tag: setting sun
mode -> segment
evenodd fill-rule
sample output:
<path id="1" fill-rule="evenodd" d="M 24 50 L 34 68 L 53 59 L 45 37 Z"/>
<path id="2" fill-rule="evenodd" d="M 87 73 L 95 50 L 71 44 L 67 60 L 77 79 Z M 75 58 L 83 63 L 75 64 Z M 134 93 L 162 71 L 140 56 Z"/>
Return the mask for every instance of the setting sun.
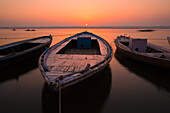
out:
<path id="1" fill-rule="evenodd" d="M 80 0 L 82 1 L 77 0 L 73 1 L 67 0 L 60 1 L 52 0 L 48 1 L 44 0 L 39 1 L 31 0 L 22 0 L 22 2 L 17 2 L 13 0 L 0 0 L 0 17 L 1 15 L 0 22 L 0 26 L 82 26 L 80 25 L 91 26 L 120 26 L 125 25 L 123 26 L 144 25 L 170 25 L 169 21 L 170 17 L 169 11 L 170 11 L 169 5 L 170 1 L 168 0 L 164 0 L 164 2 L 161 0 L 157 0 L 157 3 L 153 0 L 148 1 L 148 0 L 137 1 L 131 0 L 126 1 L 126 0 L 113 0 L 115 1 L 109 0 L 92 0 L 94 1 L 88 0 Z"/>

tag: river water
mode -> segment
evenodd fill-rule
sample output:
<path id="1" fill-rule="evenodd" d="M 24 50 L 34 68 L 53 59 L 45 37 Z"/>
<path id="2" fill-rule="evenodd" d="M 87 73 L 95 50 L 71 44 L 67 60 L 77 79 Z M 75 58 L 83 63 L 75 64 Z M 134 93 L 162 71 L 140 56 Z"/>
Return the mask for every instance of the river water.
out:
<path id="1" fill-rule="evenodd" d="M 138 32 L 137 29 L 37 29 L 37 31 L 26 31 L 23 29 L 18 29 L 15 31 L 8 29 L 0 29 L 0 45 L 4 45 L 4 44 L 17 41 L 51 34 L 53 37 L 53 41 L 51 46 L 67 37 L 86 30 L 87 31 L 92 32 L 108 41 L 111 45 L 114 51 L 114 55 L 108 67 L 102 72 L 98 74 L 96 78 L 85 85 L 81 87 L 74 91 L 71 91 L 67 94 L 63 94 L 61 99 L 62 101 L 62 107 L 61 112 L 64 113 L 170 113 L 170 79 L 169 74 L 165 70 L 163 71 L 131 60 L 122 56 L 116 52 L 116 48 L 113 41 L 119 35 L 125 34 L 132 37 L 137 38 L 147 38 L 149 42 L 162 46 L 166 48 L 170 49 L 170 46 L 167 40 L 167 36 L 170 35 L 170 29 L 158 29 L 152 32 Z M 58 95 L 49 91 L 38 68 L 37 64 L 37 60 L 29 62 L 24 66 L 22 65 L 18 68 L 14 67 L 0 73 L 0 113 L 58 113 Z"/>

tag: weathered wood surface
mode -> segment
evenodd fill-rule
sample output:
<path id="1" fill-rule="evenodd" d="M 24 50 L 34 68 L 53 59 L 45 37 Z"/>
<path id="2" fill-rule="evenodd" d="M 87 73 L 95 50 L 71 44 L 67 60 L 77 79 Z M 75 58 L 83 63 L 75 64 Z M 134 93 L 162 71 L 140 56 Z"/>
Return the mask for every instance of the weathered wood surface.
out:
<path id="1" fill-rule="evenodd" d="M 91 55 L 95 55 L 100 54 L 99 50 L 97 49 L 70 49 L 66 51 L 65 54 L 77 54 L 88 55 L 86 54 Z"/>
<path id="2" fill-rule="evenodd" d="M 89 64 L 92 66 L 102 61 L 106 57 L 99 55 L 74 55 L 66 54 L 68 55 L 64 54 L 57 54 L 55 55 L 53 56 L 55 57 L 50 57 L 48 58 L 46 63 L 48 67 L 51 72 L 57 71 L 66 72 L 77 72 L 83 70 L 84 70 L 88 63 Z"/>
<path id="3" fill-rule="evenodd" d="M 66 73 L 70 72 L 70 73 L 74 72 L 78 72 L 85 69 L 88 63 L 89 64 L 92 66 L 102 61 L 106 57 L 107 53 L 107 48 L 103 42 L 98 39 L 97 39 L 98 41 L 100 49 L 101 55 L 87 55 L 87 51 L 84 51 L 84 54 L 80 55 L 76 54 L 76 52 L 75 50 L 75 54 L 55 54 L 70 42 L 71 41 L 68 41 L 64 43 L 59 47 L 58 47 L 54 50 L 51 53 L 48 57 L 46 63 L 50 72 L 55 72 L 59 73 L 63 72 Z M 78 37 L 84 36 L 88 37 L 88 35 L 82 35 Z M 89 35 L 92 39 L 96 39 L 95 37 L 92 37 Z M 77 38 L 72 38 L 75 39 Z M 92 49 L 91 51 L 93 51 Z"/>

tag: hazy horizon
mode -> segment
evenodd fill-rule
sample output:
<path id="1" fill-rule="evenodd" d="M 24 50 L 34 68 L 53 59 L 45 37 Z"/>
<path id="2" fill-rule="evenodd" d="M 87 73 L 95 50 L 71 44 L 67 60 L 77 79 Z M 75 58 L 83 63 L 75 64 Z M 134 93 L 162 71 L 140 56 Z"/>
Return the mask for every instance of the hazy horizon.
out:
<path id="1" fill-rule="evenodd" d="M 170 26 L 17 26 L 15 27 L 9 26 L 7 27 L 0 27 L 0 29 L 14 29 L 12 28 L 19 29 L 32 29 L 30 28 L 39 29 L 57 29 L 68 28 L 72 29 L 71 28 L 75 29 L 73 28 L 81 28 L 96 29 L 170 29 Z"/>
<path id="2" fill-rule="evenodd" d="M 170 26 L 170 6 L 169 8 L 170 1 L 168 0 L 130 0 L 92 0 L 94 1 L 88 0 L 73 0 L 75 1 L 68 0 L 64 0 L 60 1 L 56 0 L 19 0 L 0 0 L 0 27 L 19 27 L 28 26 L 26 27 L 33 26 L 84 26 L 88 23 L 88 26 Z"/>

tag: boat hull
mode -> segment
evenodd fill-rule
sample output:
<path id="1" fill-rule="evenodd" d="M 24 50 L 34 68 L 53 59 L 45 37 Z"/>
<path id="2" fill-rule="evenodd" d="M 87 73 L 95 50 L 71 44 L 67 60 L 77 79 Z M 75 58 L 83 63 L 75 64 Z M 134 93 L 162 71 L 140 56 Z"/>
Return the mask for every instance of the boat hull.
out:
<path id="1" fill-rule="evenodd" d="M 104 70 L 108 65 L 109 67 L 109 62 L 111 61 L 112 57 L 110 57 L 107 62 L 106 62 L 95 70 L 86 72 L 87 73 L 84 73 L 83 77 L 74 81 L 75 82 L 71 82 L 70 84 L 65 85 L 62 87 L 61 88 L 62 92 L 68 93 L 69 92 L 73 89 L 78 88 L 76 87 L 81 87 L 83 85 L 87 82 L 95 77 L 97 77 L 98 73 L 99 73 Z M 56 88 L 56 86 L 49 85 L 49 82 L 47 78 L 46 79 L 46 74 L 44 72 L 42 68 L 43 67 L 39 65 L 40 70 L 45 80 L 45 82 L 48 86 L 51 91 L 58 92 L 58 91 L 60 89 Z"/>
<path id="2" fill-rule="evenodd" d="M 143 63 L 149 64 L 153 66 L 158 66 L 159 67 L 166 68 L 170 69 L 170 61 L 168 60 L 166 60 L 159 58 L 146 56 L 136 53 L 129 51 L 121 47 L 121 45 L 117 44 L 119 43 L 115 41 L 115 46 L 116 44 L 117 50 L 118 52 L 126 57 L 131 58 L 131 59 L 139 61 Z"/>
<path id="3" fill-rule="evenodd" d="M 59 89 L 59 83 L 57 81 L 61 78 L 54 78 L 58 76 L 60 76 L 61 77 L 61 75 L 63 80 L 64 76 L 64 75 L 62 76 L 61 73 L 59 75 L 55 75 L 55 72 L 52 73 L 53 78 L 49 78 L 50 75 L 46 75 L 51 72 L 50 71 L 46 65 L 46 61 L 50 52 L 51 52 L 56 48 L 61 47 L 59 46 L 63 44 L 62 43 L 66 42 L 71 39 L 79 36 L 83 34 L 91 35 L 92 37 L 96 37 L 104 43 L 107 48 L 107 54 L 108 55 L 104 56 L 104 59 L 97 63 L 93 65 L 88 69 L 86 71 L 85 67 L 83 70 L 76 72 L 70 73 L 71 76 L 73 76 L 70 81 L 62 82 L 60 89 L 65 90 L 72 88 L 71 87 L 77 86 L 77 84 L 80 84 L 85 81 L 89 78 L 90 78 L 97 73 L 104 69 L 108 65 L 112 58 L 113 54 L 111 46 L 103 39 L 99 37 L 98 36 L 88 32 L 83 32 L 78 34 L 77 34 L 65 39 L 65 40 L 62 41 L 51 47 L 48 51 L 43 53 L 40 57 L 39 62 L 39 68 L 44 78 L 46 83 L 48 84 L 49 88 L 53 90 L 54 91 L 58 91 Z M 67 77 L 67 76 L 65 77 L 66 79 Z M 54 59 L 54 56 L 53 57 Z"/>
<path id="4" fill-rule="evenodd" d="M 24 51 L 16 53 L 15 55 L 9 55 L 5 57 L 1 58 L 0 57 L 0 62 L 1 66 L 0 64 L 0 69 L 3 69 L 9 66 L 14 65 L 17 63 L 21 62 L 25 62 L 23 61 L 34 58 L 41 55 L 44 51 L 45 49 L 49 47 L 52 41 L 52 37 L 51 40 L 49 42 L 45 43 L 39 45 Z"/>
<path id="5" fill-rule="evenodd" d="M 111 78 L 112 76 L 111 71 L 109 67 L 106 67 L 103 71 L 95 76 L 89 77 L 92 78 L 87 80 L 86 79 L 87 83 L 82 82 L 73 86 L 75 86 L 74 90 L 73 88 L 68 89 L 71 91 L 69 92 L 61 92 L 62 96 L 61 95 L 62 101 L 63 104 L 64 102 L 64 106 L 60 107 L 62 108 L 62 112 L 64 112 L 69 113 L 67 112 L 76 113 L 81 113 L 83 108 L 85 111 L 83 112 L 88 113 L 98 113 L 104 104 L 108 97 L 110 92 L 111 86 L 112 82 L 111 84 L 112 79 Z M 44 85 L 44 87 L 42 93 L 42 104 L 43 112 L 46 113 L 53 113 L 58 112 L 59 108 L 59 96 L 57 92 L 53 92 L 49 89 L 47 85 Z M 94 104 L 95 105 L 95 109 L 91 110 L 91 106 L 92 108 Z M 89 100 L 93 100 L 93 101 L 89 103 Z M 72 104 L 69 103 L 72 102 Z M 83 100 L 82 98 L 83 95 Z"/>

